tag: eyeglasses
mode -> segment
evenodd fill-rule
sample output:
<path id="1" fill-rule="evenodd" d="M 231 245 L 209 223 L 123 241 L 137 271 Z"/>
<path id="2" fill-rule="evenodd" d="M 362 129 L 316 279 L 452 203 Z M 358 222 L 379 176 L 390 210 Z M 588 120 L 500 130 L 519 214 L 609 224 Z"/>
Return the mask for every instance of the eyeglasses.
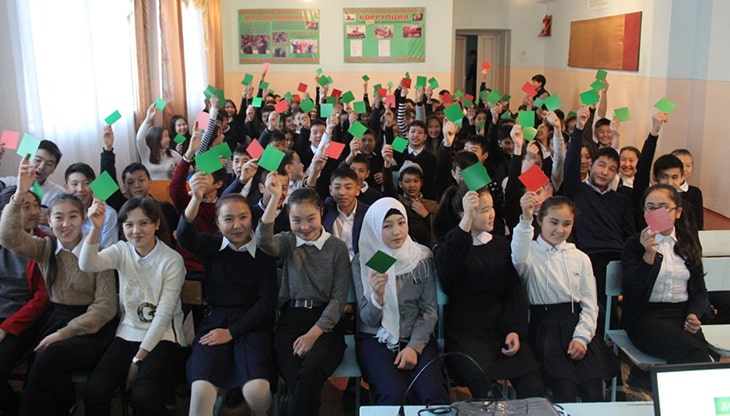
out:
<path id="1" fill-rule="evenodd" d="M 666 209 L 670 211 L 677 209 L 679 207 L 670 207 L 667 205 L 660 205 L 656 206 L 650 205 L 648 205 L 644 207 L 644 212 L 652 212 L 661 209 Z"/>

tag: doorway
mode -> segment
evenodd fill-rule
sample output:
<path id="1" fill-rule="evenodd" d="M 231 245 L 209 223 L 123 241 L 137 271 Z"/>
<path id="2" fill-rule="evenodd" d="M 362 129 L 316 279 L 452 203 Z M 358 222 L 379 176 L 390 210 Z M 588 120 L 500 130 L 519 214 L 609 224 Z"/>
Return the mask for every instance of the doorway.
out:
<path id="1" fill-rule="evenodd" d="M 471 91 L 478 92 L 483 81 L 487 88 L 496 89 L 506 93 L 509 85 L 509 30 L 456 30 L 454 53 L 454 73 L 452 91 L 461 90 L 476 96 Z M 481 64 L 487 60 L 492 64 L 485 77 L 481 72 L 482 68 Z M 471 52 L 476 52 L 476 59 L 471 58 L 475 55 Z"/>

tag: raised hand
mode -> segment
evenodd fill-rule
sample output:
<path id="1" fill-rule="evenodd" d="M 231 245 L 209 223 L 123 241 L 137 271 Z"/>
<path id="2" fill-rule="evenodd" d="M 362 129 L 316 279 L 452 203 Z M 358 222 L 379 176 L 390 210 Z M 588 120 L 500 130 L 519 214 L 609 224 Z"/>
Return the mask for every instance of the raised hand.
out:
<path id="1" fill-rule="evenodd" d="M 154 118 L 155 117 L 157 112 L 155 104 L 153 103 L 147 109 L 145 121 L 149 123 L 151 123 Z"/>
<path id="2" fill-rule="evenodd" d="M 103 128 L 103 132 L 102 137 L 104 142 L 104 146 L 105 150 L 109 151 L 113 150 L 114 138 L 114 134 L 111 126 L 107 125 L 106 124 Z"/>
<path id="3" fill-rule="evenodd" d="M 653 115 L 652 122 L 652 127 L 651 134 L 655 136 L 659 136 L 658 135 L 663 125 L 663 124 L 668 122 L 668 114 L 664 112 L 658 112 Z"/>
<path id="4" fill-rule="evenodd" d="M 515 144 L 514 149 L 514 155 L 521 155 L 523 146 L 525 141 L 522 130 L 522 126 L 515 124 L 512 128 L 510 132 L 510 136 Z"/>
<path id="5" fill-rule="evenodd" d="M 532 222 L 537 198 L 534 192 L 525 192 L 520 199 L 520 206 L 522 210 L 522 219 Z"/>
<path id="6" fill-rule="evenodd" d="M 588 106 L 582 105 L 576 112 L 576 129 L 583 130 L 586 123 L 590 115 L 590 110 Z"/>
<path id="7" fill-rule="evenodd" d="M 393 160 L 393 149 L 391 144 L 383 144 L 383 146 L 381 152 L 384 162 L 384 167 L 389 168 L 392 166 Z"/>
<path id="8" fill-rule="evenodd" d="M 445 145 L 447 147 L 451 147 L 454 142 L 456 134 L 456 125 L 452 121 L 446 120 L 443 124 L 442 128 L 442 132 L 444 137 Z"/>
<path id="9" fill-rule="evenodd" d="M 190 179 L 189 183 L 191 190 L 191 196 L 195 199 L 202 200 L 210 185 L 212 181 L 212 177 L 204 172 L 196 172 Z"/>
<path id="10" fill-rule="evenodd" d="M 95 198 L 93 203 L 88 210 L 87 215 L 91 223 L 93 228 L 100 230 L 102 229 L 105 217 L 106 207 L 104 202 Z"/>
<path id="11" fill-rule="evenodd" d="M 388 278 L 387 274 L 378 273 L 373 270 L 370 275 L 369 283 L 374 292 L 375 298 L 379 305 L 384 305 L 384 293 Z"/>

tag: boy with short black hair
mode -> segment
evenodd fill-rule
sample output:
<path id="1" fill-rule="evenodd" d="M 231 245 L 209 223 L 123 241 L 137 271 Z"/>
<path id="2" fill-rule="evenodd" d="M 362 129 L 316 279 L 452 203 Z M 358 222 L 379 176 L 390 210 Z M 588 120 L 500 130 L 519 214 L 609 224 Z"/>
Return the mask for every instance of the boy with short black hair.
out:
<path id="1" fill-rule="evenodd" d="M 358 196 L 358 200 L 366 204 L 370 205 L 379 199 L 383 197 L 382 193 L 374 187 L 370 186 L 367 180 L 371 176 L 370 161 L 364 154 L 356 154 L 350 163 L 350 167 L 356 174 L 360 191 Z"/>
<path id="2" fill-rule="evenodd" d="M 47 205 L 56 196 L 64 193 L 64 188 L 60 185 L 48 179 L 55 171 L 61 159 L 62 155 L 59 148 L 54 142 L 43 139 L 41 142 L 32 160 L 34 167 L 34 177 L 43 192 L 42 200 L 42 204 Z M 17 177 L 13 176 L 0 178 L 0 191 L 6 187 L 17 185 Z M 0 161 L 4 152 L 0 151 Z"/>
<path id="3" fill-rule="evenodd" d="M 92 168 L 88 164 L 82 163 L 74 163 L 67 168 L 64 175 L 65 179 L 65 192 L 75 194 L 81 201 L 85 210 L 89 209 L 94 201 L 94 196 L 89 186 L 89 184 L 97 178 Z M 99 245 L 103 247 L 109 247 L 118 241 L 119 237 L 117 222 L 117 213 L 112 207 L 105 203 L 106 209 L 104 221 L 99 241 Z M 85 236 L 90 232 L 92 225 L 88 216 L 85 216 L 82 226 L 82 232 Z"/>
<path id="4" fill-rule="evenodd" d="M 689 184 L 688 181 L 693 169 L 693 157 L 690 151 L 686 149 L 676 149 L 671 152 L 671 154 L 677 157 L 683 163 L 684 169 L 684 179 L 679 188 L 680 195 L 684 199 L 688 200 L 695 209 L 695 218 L 696 216 L 698 230 L 704 230 L 703 199 L 703 195 L 701 190 L 697 187 Z"/>
<path id="5" fill-rule="evenodd" d="M 331 173 L 329 190 L 330 194 L 325 200 L 322 221 L 325 230 L 346 243 L 351 260 L 359 252 L 358 245 L 363 219 L 369 205 L 358 201 L 360 191 L 358 185 L 359 179 L 357 174 L 352 169 L 345 167 L 338 167 Z"/>

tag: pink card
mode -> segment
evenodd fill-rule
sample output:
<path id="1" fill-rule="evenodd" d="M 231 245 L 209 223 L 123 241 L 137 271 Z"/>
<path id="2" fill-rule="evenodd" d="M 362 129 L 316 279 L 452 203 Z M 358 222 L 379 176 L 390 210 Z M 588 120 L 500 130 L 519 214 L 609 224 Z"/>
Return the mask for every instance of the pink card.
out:
<path id="1" fill-rule="evenodd" d="M 522 87 L 521 89 L 527 94 L 532 97 L 536 95 L 536 91 L 534 88 L 534 87 L 530 81 L 527 81 Z"/>
<path id="2" fill-rule="evenodd" d="M 394 95 L 387 95 L 386 98 L 386 105 L 389 107 L 394 107 L 396 106 L 396 102 L 395 97 Z"/>
<path id="3" fill-rule="evenodd" d="M 306 92 L 308 88 L 307 84 L 302 83 L 300 82 L 297 90 L 304 93 Z"/>
<path id="4" fill-rule="evenodd" d="M 249 145 L 246 149 L 246 152 L 254 159 L 258 159 L 263 154 L 264 150 L 264 149 L 258 141 L 257 139 L 254 139 Z"/>
<path id="5" fill-rule="evenodd" d="M 442 102 L 445 103 L 450 103 L 452 99 L 452 95 L 449 93 L 447 92 L 442 95 Z"/>
<path id="6" fill-rule="evenodd" d="M 532 167 L 519 176 L 519 180 L 524 184 L 526 188 L 529 192 L 533 192 L 537 190 L 549 182 L 550 180 L 537 165 L 533 165 Z"/>
<path id="7" fill-rule="evenodd" d="M 412 80 L 409 78 L 402 78 L 401 83 L 401 85 L 405 88 L 410 88 Z"/>
<path id="8" fill-rule="evenodd" d="M 333 89 L 331 95 L 331 96 L 336 97 L 341 97 L 342 93 L 343 92 L 337 89 Z"/>
<path id="9" fill-rule="evenodd" d="M 7 149 L 17 149 L 20 138 L 20 133 L 15 131 L 4 130 L 0 139 L 0 143 Z"/>
<path id="10" fill-rule="evenodd" d="M 198 129 L 206 130 L 209 122 L 210 114 L 206 112 L 202 111 L 199 111 L 196 118 L 197 128 Z"/>
<path id="11" fill-rule="evenodd" d="M 482 64 L 483 71 L 484 70 L 489 70 L 491 67 L 491 63 L 488 61 L 484 61 Z"/>
<path id="12" fill-rule="evenodd" d="M 378 96 L 381 97 L 386 97 L 388 92 L 389 91 L 385 88 L 380 88 L 378 91 Z"/>
<path id="13" fill-rule="evenodd" d="M 268 71 L 270 67 L 270 63 L 268 62 L 266 62 L 262 64 L 263 71 Z"/>
<path id="14" fill-rule="evenodd" d="M 288 110 L 289 106 L 287 100 L 283 99 L 277 103 L 276 104 L 274 107 L 275 107 L 276 112 L 281 113 L 285 112 Z"/>
<path id="15" fill-rule="evenodd" d="M 645 212 L 644 216 L 647 224 L 652 232 L 657 232 L 661 233 L 674 227 L 674 223 L 667 208 L 660 208 L 653 211 Z"/>
<path id="16" fill-rule="evenodd" d="M 329 143 L 329 144 L 326 151 L 326 155 L 330 158 L 335 159 L 339 159 L 339 158 L 343 151 L 345 147 L 345 144 L 343 143 L 333 141 Z"/>

